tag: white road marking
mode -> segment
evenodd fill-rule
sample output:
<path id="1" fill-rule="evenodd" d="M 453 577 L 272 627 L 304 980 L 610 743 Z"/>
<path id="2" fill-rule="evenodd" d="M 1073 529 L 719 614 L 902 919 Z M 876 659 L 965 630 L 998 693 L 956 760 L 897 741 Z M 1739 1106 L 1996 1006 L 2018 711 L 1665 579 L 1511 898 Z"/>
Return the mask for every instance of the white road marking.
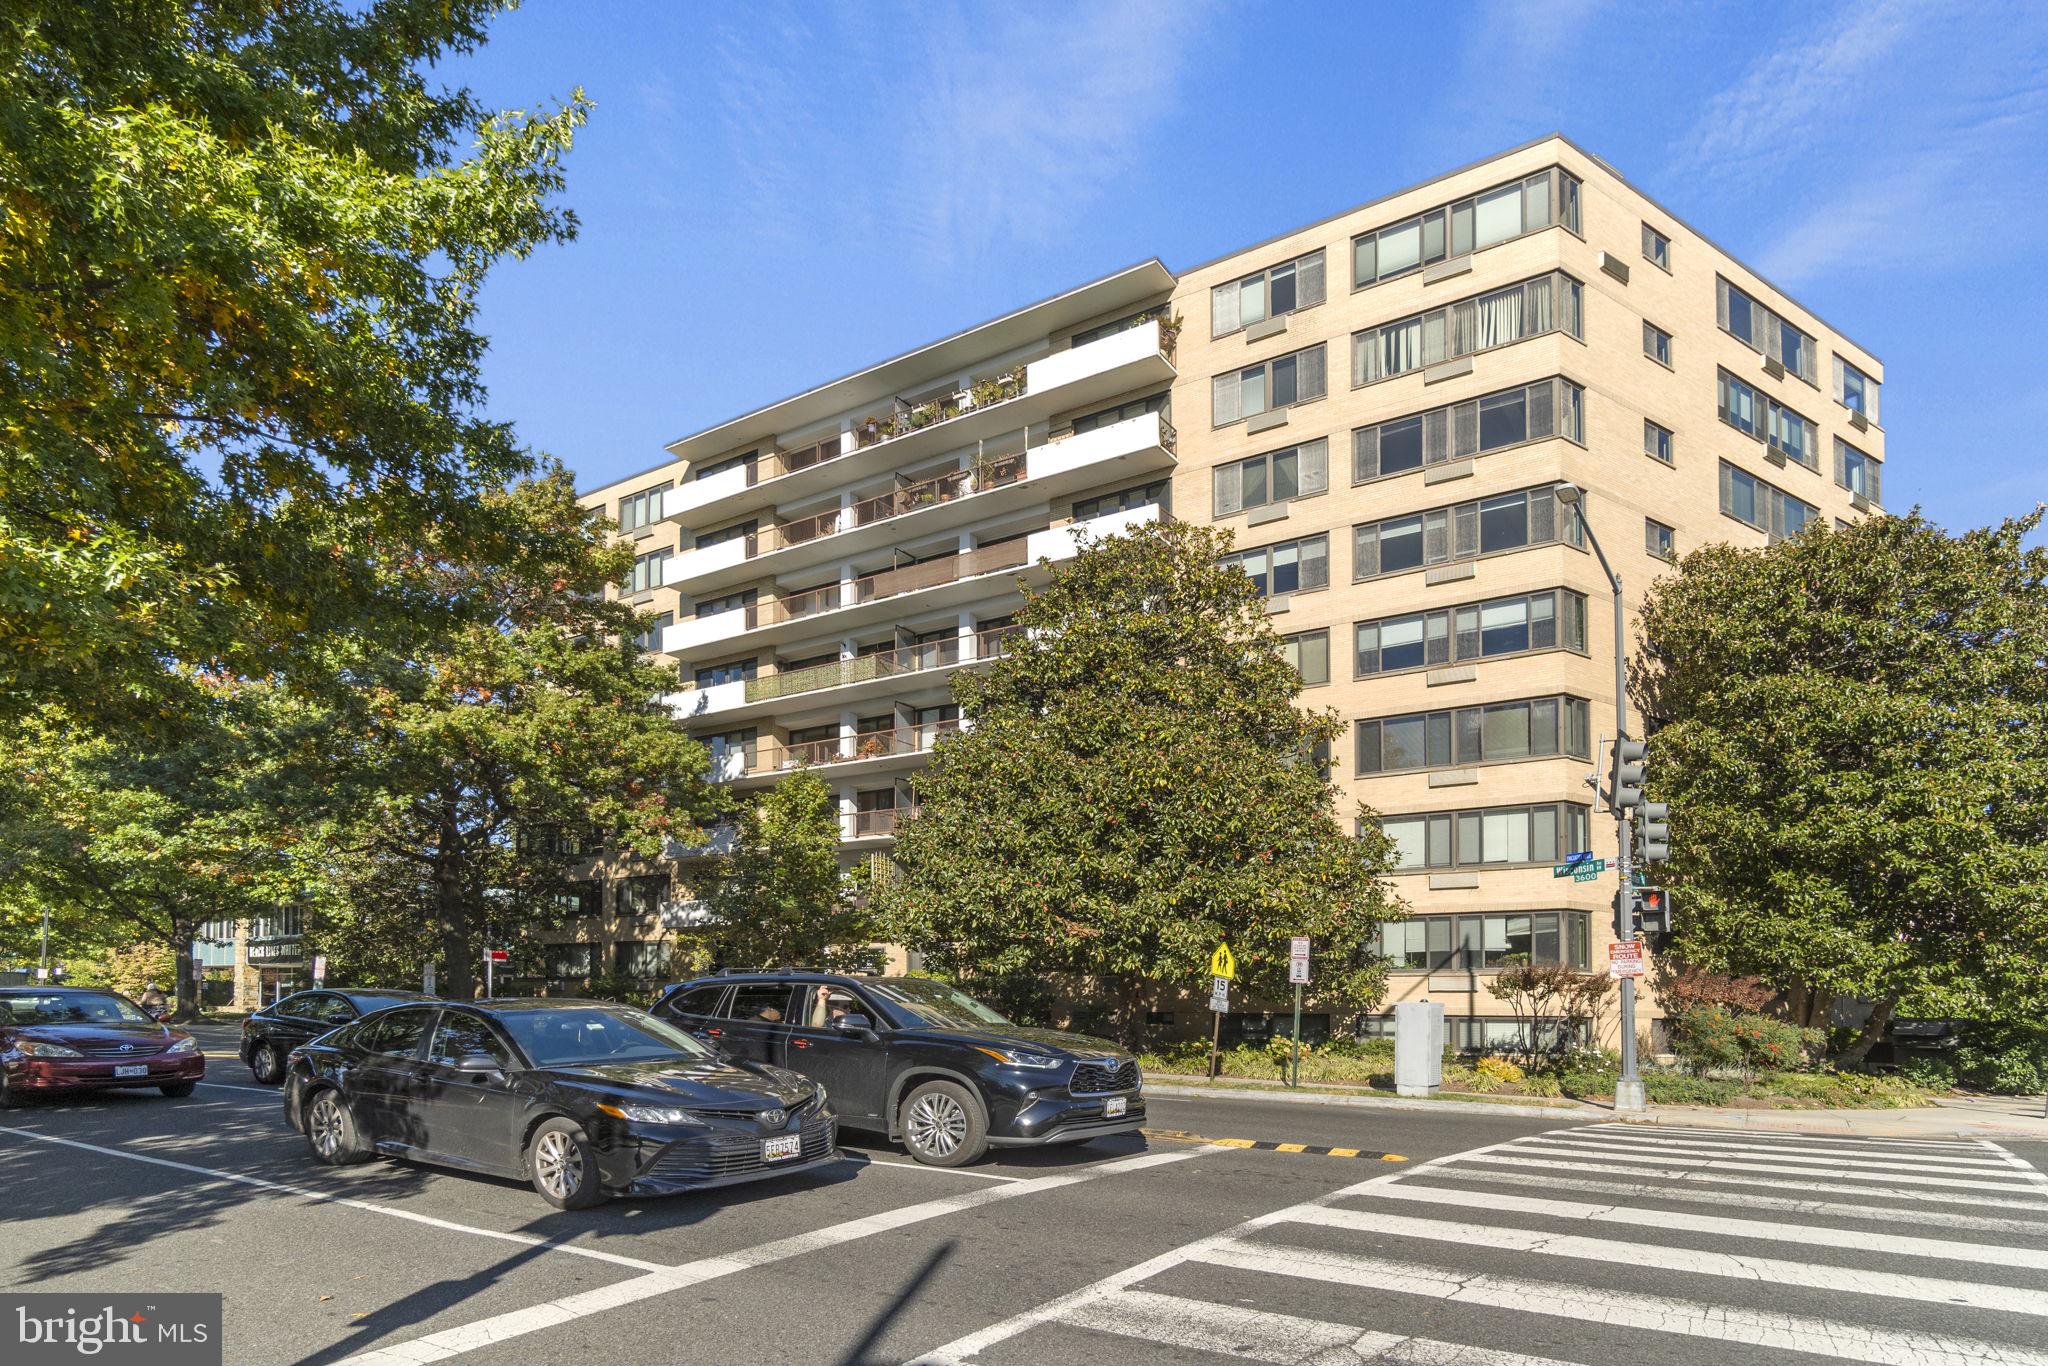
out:
<path id="1" fill-rule="evenodd" d="M 1621 1265 L 1811 1288 L 2048 1317 L 2048 1293 L 2005 1286 L 1824 1265 L 1655 1244 L 1355 1210 L 1317 1207 L 1300 1210 L 1288 1222 L 1315 1226 Z M 1275 1249 L 1284 1257 L 1291 1249 Z"/>
<path id="2" fill-rule="evenodd" d="M 2041 1172 L 2000 1145 L 1987 1139 L 1981 1141 L 1986 1149 L 1997 1155 L 1998 1159 L 2016 1169 L 2030 1182 L 2048 1186 L 2048 1175 Z"/>
<path id="3" fill-rule="evenodd" d="M 1450 1178 L 1535 1187 L 1548 1190 L 1562 1189 L 1684 1202 L 1708 1202 L 1717 1205 L 1780 1211 L 1787 1213 L 1908 1222 L 1912 1224 L 1977 1231 L 2036 1234 L 2048 1233 L 2048 1225 L 2041 1221 L 1958 1214 L 1921 1208 L 1871 1205 L 1819 1199 L 1799 1199 L 1720 1190 L 1675 1188 L 1671 1186 L 1584 1179 L 1557 1175 L 1448 1166 L 1431 1173 L 1433 1179 Z M 1916 1199 L 1947 1199 L 1913 1192 L 1901 1192 Z M 2041 1206 L 2043 1215 L 2048 1215 L 2048 1206 Z M 1858 1194 L 1872 1193 L 1855 1187 Z M 1774 1187 L 1777 1183 L 1755 1182 Z M 1734 1179 L 1722 1178 L 1723 1185 Z"/>
<path id="4" fill-rule="evenodd" d="M 1821 1134 L 1767 1129 L 1669 1125 L 1643 1122 L 1615 1121 L 1581 1127 L 1574 1132 L 1589 1133 L 1675 1134 L 1719 1138 L 1737 1137 L 1788 1144 L 1866 1145 L 1870 1147 L 1906 1150 L 1959 1150 L 1974 1152 L 1979 1151 L 1979 1141 L 1972 1139 L 1943 1140 L 1884 1137 L 1862 1137 L 1843 1134 Z"/>
<path id="5" fill-rule="evenodd" d="M 964 1177 L 1000 1182 L 1020 1182 L 1029 1178 L 958 1168 L 946 1168 L 929 1166 L 920 1163 L 869 1158 L 860 1165 L 917 1171 L 923 1173 Z"/>
<path id="6" fill-rule="evenodd" d="M 2048 1200 L 2027 1197 L 2024 1188 L 2013 1188 L 2018 1199 L 1910 1189 L 1892 1186 L 1854 1185 L 1820 1180 L 1806 1169 L 1789 1169 L 1804 1179 L 1794 1182 L 1736 1173 L 1760 1170 L 1718 1163 L 1689 1167 L 1656 1166 L 1637 1163 L 1608 1163 L 1589 1161 L 1570 1156 L 1519 1156 L 1511 1154 L 1488 1154 L 1471 1159 L 1482 1168 L 1499 1165 L 1579 1172 L 1596 1172 L 1663 1178 L 1679 1182 L 1825 1192 L 1921 1202 L 2039 1211 L 2048 1215 Z"/>
<path id="7" fill-rule="evenodd" d="M 1509 1309 L 1516 1312 L 1834 1357 L 1886 1366 L 2048 1366 L 2048 1353 L 2007 1345 L 1790 1314 L 1495 1275 L 1296 1247 L 1228 1241 L 1198 1248 L 1191 1260 L 1259 1273 L 1288 1275 L 1373 1291 Z"/>
<path id="8" fill-rule="evenodd" d="M 649 1274 L 348 1357 L 355 1366 L 407 1366 L 441 1360 L 679 1289 L 1002 1200 L 1225 1151 L 1213 1144 L 1191 1149 L 1147 1154 L 1004 1184 L 887 1211 L 731 1253 L 655 1270 Z"/>
<path id="9" fill-rule="evenodd" d="M 0 1133 L 198 1175 L 213 1181 L 236 1184 L 279 1194 L 352 1208 L 444 1230 L 580 1256 L 645 1271 L 663 1269 L 661 1264 L 574 1245 L 557 1239 L 549 1239 L 455 1223 L 395 1207 L 116 1148 L 14 1128 L 0 1127 Z"/>
<path id="10" fill-rule="evenodd" d="M 265 1095 L 281 1103 L 282 1092 L 280 1087 L 264 1087 L 246 1086 L 208 1081 L 199 1081 L 199 1085 L 217 1089 L 224 1089 Z"/>
<path id="11" fill-rule="evenodd" d="M 1581 1221 L 1705 1233 L 1718 1236 L 1867 1251 L 1873 1248 L 1873 1235 L 1867 1230 L 1770 1222 L 1628 1206 L 1505 1195 L 1498 1193 L 1415 1185 L 1411 1182 L 1371 1191 L 1369 1198 L 1487 1210 L 1515 1211 Z M 1887 1233 L 1876 1246 L 1883 1253 L 2048 1270 L 2048 1250 L 1956 1241 Z"/>
<path id="12" fill-rule="evenodd" d="M 1894 1167 L 1904 1170 L 1944 1171 L 1975 1175 L 2001 1174 L 2005 1164 L 1995 1157 L 1967 1156 L 1946 1153 L 1925 1155 L 1820 1147 L 1789 1148 L 1734 1139 L 1669 1138 L 1605 1133 L 1571 1135 L 1570 1143 L 1619 1151 L 1676 1150 L 1722 1154 L 1761 1154 L 1780 1160 L 1827 1166 Z"/>
<path id="13" fill-rule="evenodd" d="M 1959 1176 L 1921 1176 L 1902 1171 L 1874 1171 L 1832 1166 L 1822 1168 L 1786 1162 L 1774 1162 L 1745 1156 L 1715 1157 L 1664 1150 L 1642 1154 L 1643 1159 L 1685 1164 L 1685 1169 L 1779 1173 L 1807 1177 L 1893 1182 L 1911 1185 L 2027 1194 L 2034 1188 L 2016 1179 L 1965 1179 Z M 1617 1156 L 1607 1148 L 1594 1149 L 1552 1142 L 1518 1144 L 1514 1151 L 1591 1158 Z"/>

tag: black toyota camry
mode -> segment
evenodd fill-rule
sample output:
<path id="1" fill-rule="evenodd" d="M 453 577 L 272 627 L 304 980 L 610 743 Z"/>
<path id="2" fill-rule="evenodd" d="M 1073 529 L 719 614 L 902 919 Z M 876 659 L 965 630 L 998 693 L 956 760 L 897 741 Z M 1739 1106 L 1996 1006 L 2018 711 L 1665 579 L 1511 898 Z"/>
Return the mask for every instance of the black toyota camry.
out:
<path id="1" fill-rule="evenodd" d="M 837 1159 L 836 1128 L 824 1087 L 784 1069 L 728 1057 L 641 1010 L 592 1000 L 517 999 L 480 1002 L 406 1005 L 379 1011 L 298 1048 L 287 1061 L 285 1111 L 320 1162 L 337 1165 L 386 1154 L 530 1180 L 541 1196 L 560 1209 L 584 1208 L 615 1194 L 661 1194 L 739 1182 L 811 1168 Z"/>

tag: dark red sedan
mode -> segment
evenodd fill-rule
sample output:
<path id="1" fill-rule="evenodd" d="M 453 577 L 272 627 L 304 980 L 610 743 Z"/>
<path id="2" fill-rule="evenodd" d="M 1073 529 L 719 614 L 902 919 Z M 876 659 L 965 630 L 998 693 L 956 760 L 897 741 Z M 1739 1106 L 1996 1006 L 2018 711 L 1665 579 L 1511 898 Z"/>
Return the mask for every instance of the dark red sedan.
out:
<path id="1" fill-rule="evenodd" d="M 0 1109 L 32 1094 L 125 1087 L 154 1087 L 170 1098 L 188 1096 L 204 1075 L 205 1059 L 196 1040 L 185 1031 L 159 1023 L 126 998 L 112 991 L 76 988 L 0 987 Z"/>

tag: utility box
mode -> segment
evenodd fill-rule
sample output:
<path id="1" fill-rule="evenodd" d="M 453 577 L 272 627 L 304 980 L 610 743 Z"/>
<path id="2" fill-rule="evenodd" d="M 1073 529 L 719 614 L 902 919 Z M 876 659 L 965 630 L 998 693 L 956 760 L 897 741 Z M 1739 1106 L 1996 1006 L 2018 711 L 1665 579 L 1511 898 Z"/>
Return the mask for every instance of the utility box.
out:
<path id="1" fill-rule="evenodd" d="M 1397 1093 L 1402 1096 L 1434 1097 L 1441 1089 L 1445 1038 L 1444 1008 L 1441 1004 L 1429 1002 L 1412 1002 L 1395 1005 L 1395 1077 Z"/>

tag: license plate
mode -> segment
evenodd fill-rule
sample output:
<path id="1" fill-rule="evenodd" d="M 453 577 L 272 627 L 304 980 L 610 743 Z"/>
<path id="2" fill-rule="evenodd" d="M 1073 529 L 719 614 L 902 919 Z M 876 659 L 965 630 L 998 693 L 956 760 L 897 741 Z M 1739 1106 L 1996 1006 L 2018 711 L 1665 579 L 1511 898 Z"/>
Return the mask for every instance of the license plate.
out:
<path id="1" fill-rule="evenodd" d="M 762 1140 L 762 1157 L 765 1162 L 775 1162 L 800 1157 L 802 1149 L 802 1137 L 799 1133 Z"/>
<path id="2" fill-rule="evenodd" d="M 1119 1098 L 1107 1099 L 1104 1104 L 1104 1115 L 1108 1118 L 1122 1117 L 1126 1112 L 1127 1106 L 1127 1098 Z"/>
<path id="3" fill-rule="evenodd" d="M 131 1065 L 116 1065 L 113 1069 L 113 1075 L 117 1078 L 140 1077 L 149 1075 L 149 1068 L 147 1064 L 133 1064 Z"/>

